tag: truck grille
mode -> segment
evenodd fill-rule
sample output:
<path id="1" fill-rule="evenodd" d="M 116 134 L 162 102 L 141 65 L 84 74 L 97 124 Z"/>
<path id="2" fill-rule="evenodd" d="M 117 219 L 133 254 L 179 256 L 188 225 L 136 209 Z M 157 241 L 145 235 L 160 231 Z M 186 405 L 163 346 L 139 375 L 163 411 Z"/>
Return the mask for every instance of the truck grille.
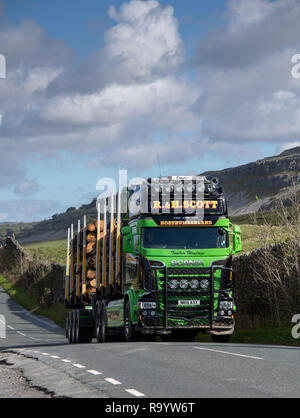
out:
<path id="1" fill-rule="evenodd" d="M 218 313 L 218 302 L 221 295 L 228 294 L 232 289 L 232 281 L 230 277 L 231 269 L 219 266 L 213 266 L 209 268 L 198 267 L 184 268 L 179 268 L 153 267 L 144 274 L 144 289 L 150 292 L 155 296 L 158 308 L 158 312 L 163 319 L 161 325 L 165 328 L 188 327 L 198 327 L 205 326 L 213 329 L 214 325 L 219 328 L 221 326 L 227 327 L 232 326 L 233 321 L 232 316 L 228 317 L 221 317 Z M 192 281 L 197 281 L 198 285 L 197 289 L 191 287 Z M 175 280 L 177 283 L 177 287 L 172 289 L 170 285 L 174 284 Z M 201 287 L 200 284 L 204 279 L 206 288 Z"/>

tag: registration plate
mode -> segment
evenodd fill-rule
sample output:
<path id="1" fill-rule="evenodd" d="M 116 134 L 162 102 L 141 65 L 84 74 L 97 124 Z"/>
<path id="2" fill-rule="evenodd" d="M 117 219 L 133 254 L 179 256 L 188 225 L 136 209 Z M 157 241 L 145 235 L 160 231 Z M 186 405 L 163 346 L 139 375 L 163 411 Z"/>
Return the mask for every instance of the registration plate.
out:
<path id="1" fill-rule="evenodd" d="M 199 300 L 179 300 L 178 302 L 178 306 L 200 306 L 201 301 Z"/>

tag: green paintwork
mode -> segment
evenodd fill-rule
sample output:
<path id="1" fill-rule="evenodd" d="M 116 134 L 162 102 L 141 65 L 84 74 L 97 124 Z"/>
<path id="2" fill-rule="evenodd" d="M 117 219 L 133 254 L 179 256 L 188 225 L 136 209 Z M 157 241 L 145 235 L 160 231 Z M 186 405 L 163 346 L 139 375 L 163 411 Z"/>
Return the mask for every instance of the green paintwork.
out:
<path id="1" fill-rule="evenodd" d="M 232 244 L 227 248 L 217 249 L 183 250 L 157 249 L 145 249 L 141 247 L 141 236 L 142 228 L 155 227 L 162 228 L 151 218 L 149 219 L 137 219 L 131 222 L 129 227 L 122 228 L 123 240 L 123 252 L 130 254 L 133 258 L 139 254 L 144 256 L 149 260 L 154 260 L 163 262 L 167 267 L 171 267 L 171 260 L 201 260 L 203 263 L 203 267 L 209 267 L 213 261 L 220 260 L 225 260 L 230 254 L 234 254 L 242 250 L 241 241 L 240 228 L 232 225 L 228 218 L 220 218 L 214 225 L 196 226 L 192 226 L 189 228 L 214 228 L 221 227 L 227 231 L 232 238 Z M 108 327 L 124 327 L 124 302 L 129 299 L 131 308 L 131 319 L 134 324 L 138 324 L 138 302 L 140 297 L 145 293 L 144 290 L 135 288 L 129 284 L 124 296 L 124 300 L 111 303 L 107 306 Z M 221 270 L 215 272 L 215 289 L 219 289 Z M 174 320 L 170 319 L 169 324 L 185 326 L 186 322 L 183 320 Z M 218 300 L 215 296 L 214 305 L 216 311 L 218 307 Z M 160 281 L 158 285 L 161 289 L 164 283 Z M 160 300 L 160 307 L 163 311 L 163 302 Z M 202 296 L 201 300 L 204 301 L 209 297 Z M 167 226 L 164 228 L 172 228 L 172 226 Z M 198 324 L 204 324 L 203 321 Z M 179 300 L 178 296 L 175 300 Z M 172 301 L 172 297 L 168 300 Z"/>

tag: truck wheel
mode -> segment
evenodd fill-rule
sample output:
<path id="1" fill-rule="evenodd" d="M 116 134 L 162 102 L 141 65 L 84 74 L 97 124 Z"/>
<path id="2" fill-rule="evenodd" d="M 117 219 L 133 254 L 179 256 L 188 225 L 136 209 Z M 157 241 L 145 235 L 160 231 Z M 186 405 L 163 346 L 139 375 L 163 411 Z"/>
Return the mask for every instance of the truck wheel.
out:
<path id="1" fill-rule="evenodd" d="M 73 312 L 72 310 L 69 314 L 68 321 L 68 341 L 71 345 L 74 341 L 73 340 Z"/>
<path id="2" fill-rule="evenodd" d="M 68 316 L 66 319 L 66 331 L 65 335 L 68 340 L 69 336 L 69 313 Z"/>
<path id="3" fill-rule="evenodd" d="M 89 327 L 84 324 L 84 320 L 82 320 L 81 315 L 81 314 L 85 315 L 87 311 L 83 310 L 76 310 L 74 315 L 75 319 L 75 342 L 80 344 L 83 343 L 91 343 L 93 335 L 92 334 L 93 330 L 92 327 Z"/>
<path id="4" fill-rule="evenodd" d="M 228 343 L 230 341 L 231 335 L 231 334 L 220 335 L 212 334 L 211 335 L 212 341 L 216 343 Z"/>
<path id="5" fill-rule="evenodd" d="M 97 343 L 98 343 L 102 342 L 101 335 L 101 309 L 100 305 L 98 305 L 96 310 L 95 325 L 95 335 Z"/>
<path id="6" fill-rule="evenodd" d="M 124 323 L 125 321 L 124 328 L 124 334 L 126 342 L 132 342 L 135 340 L 136 334 L 135 336 L 135 331 L 133 326 L 131 318 L 130 303 L 128 300 L 125 307 Z"/>
<path id="7" fill-rule="evenodd" d="M 103 306 L 100 316 L 100 339 L 102 343 L 106 343 L 108 340 L 108 333 L 106 319 L 106 310 L 105 306 Z"/>

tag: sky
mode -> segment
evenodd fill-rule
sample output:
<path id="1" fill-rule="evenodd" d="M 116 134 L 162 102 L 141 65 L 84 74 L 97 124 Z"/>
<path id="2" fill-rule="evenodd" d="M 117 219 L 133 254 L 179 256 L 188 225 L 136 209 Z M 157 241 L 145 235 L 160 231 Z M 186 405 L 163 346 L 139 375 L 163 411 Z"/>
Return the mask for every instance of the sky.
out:
<path id="1" fill-rule="evenodd" d="M 293 0 L 156 0 L 0 0 L 0 55 L 6 59 L 6 78 L 0 77 L 0 221 L 35 221 L 45 219 L 72 206 L 77 207 L 97 196 L 96 183 L 103 177 L 118 179 L 119 169 L 128 170 L 128 178 L 164 175 L 188 175 L 235 166 L 280 153 L 285 149 L 300 145 L 300 80 L 292 76 L 292 57 L 300 53 L 300 1 Z"/>

